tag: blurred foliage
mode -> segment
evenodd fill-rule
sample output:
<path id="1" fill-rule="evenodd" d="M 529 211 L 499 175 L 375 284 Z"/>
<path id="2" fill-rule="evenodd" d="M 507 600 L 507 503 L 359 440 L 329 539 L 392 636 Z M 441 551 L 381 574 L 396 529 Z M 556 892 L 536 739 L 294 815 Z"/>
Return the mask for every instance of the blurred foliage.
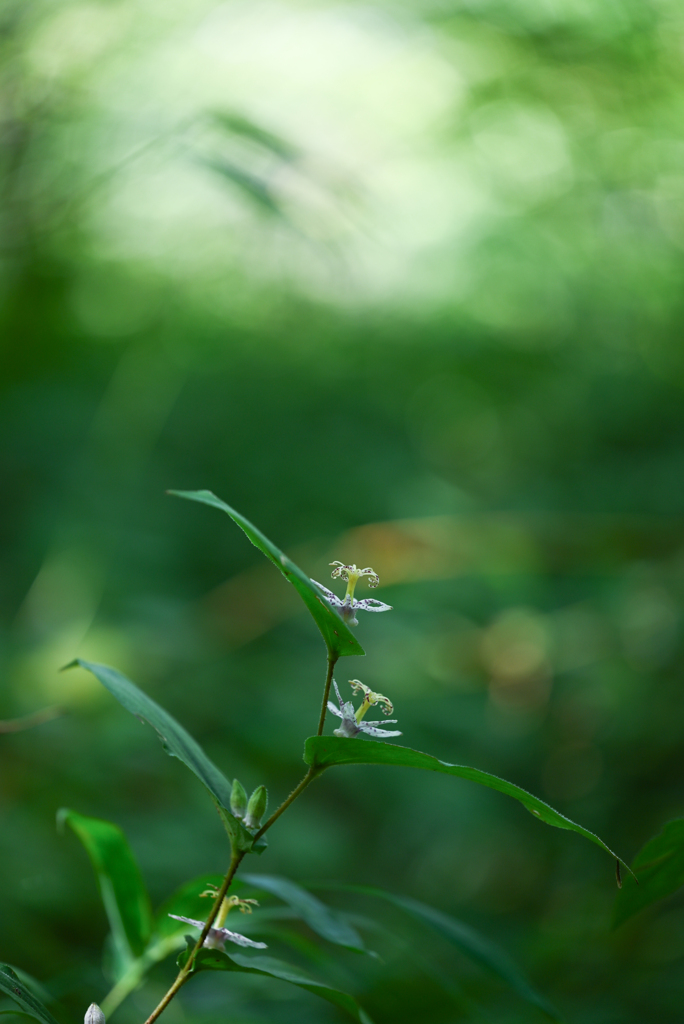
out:
<path id="1" fill-rule="evenodd" d="M 300 777 L 302 740 L 316 725 L 326 649 L 286 583 L 226 518 L 163 496 L 166 488 L 210 488 L 238 508 L 321 583 L 333 558 L 375 567 L 393 614 L 361 621 L 357 634 L 367 654 L 353 672 L 393 699 L 407 745 L 511 779 L 600 835 L 628 861 L 682 809 L 684 546 L 684 305 L 684 11 L 671 0 L 441 0 L 327 4 L 322 0 L 215 4 L 215 0 L 5 0 L 0 12 L 1 338 L 0 719 L 9 721 L 57 704 L 65 713 L 34 728 L 0 734 L 0 958 L 40 979 L 75 1021 L 107 989 L 100 967 L 106 920 L 82 848 L 54 828 L 60 805 L 123 827 L 157 904 L 194 874 L 222 872 L 227 854 L 221 826 L 201 788 L 84 672 L 56 673 L 76 656 L 117 665 L 184 724 L 226 774 L 269 787 L 274 805 Z M 463 781 L 355 765 L 323 777 L 273 830 L 261 869 L 300 881 L 378 885 L 454 915 L 501 944 L 569 1021 L 579 1024 L 680 1024 L 684 933 L 681 892 L 610 930 L 615 887 L 604 853 L 568 833 L 542 827 L 513 802 Z M 332 897 L 383 955 L 384 965 L 345 952 L 328 958 L 326 980 L 353 991 L 377 1022 L 479 1020 L 527 1023 L 536 1012 L 426 932 L 409 931 L 383 906 L 374 927 L 352 895 Z M 338 1011 L 245 975 L 197 979 L 167 1021 L 338 1021 Z M 139 1021 L 165 989 L 172 967 L 164 963 L 117 1014 L 122 1024 Z"/>

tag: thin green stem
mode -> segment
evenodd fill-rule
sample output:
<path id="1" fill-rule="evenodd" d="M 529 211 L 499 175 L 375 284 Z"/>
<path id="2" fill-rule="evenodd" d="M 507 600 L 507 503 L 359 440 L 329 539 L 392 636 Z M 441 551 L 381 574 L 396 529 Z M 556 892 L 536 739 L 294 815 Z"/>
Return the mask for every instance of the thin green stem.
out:
<path id="1" fill-rule="evenodd" d="M 234 851 L 225 877 L 203 929 L 185 964 L 181 969 L 174 982 L 160 1002 L 144 1023 L 151 1024 L 158 1018 L 190 976 L 195 957 L 207 937 L 240 863 L 245 855 L 244 851 Z M 253 841 L 257 840 L 265 833 L 323 769 L 310 767 L 301 781 L 258 831 L 254 834 Z M 329 651 L 327 672 L 317 736 L 321 735 L 324 727 L 328 699 L 333 676 L 334 666 L 339 656 Z"/>
<path id="2" fill-rule="evenodd" d="M 152 1024 L 158 1018 L 190 976 L 195 957 L 198 951 L 202 946 L 213 924 L 223 900 L 226 895 L 238 867 L 245 855 L 244 851 L 233 851 L 229 867 L 221 887 L 216 897 L 210 913 L 199 937 L 189 956 L 187 961 L 180 971 L 174 982 L 160 1002 L 147 1019 L 144 1024 Z"/>
<path id="3" fill-rule="evenodd" d="M 329 650 L 328 659 L 328 666 L 320 716 L 317 734 L 318 736 L 322 735 L 327 711 L 327 706 L 333 675 L 334 667 L 339 656 L 335 653 Z"/>
<path id="4" fill-rule="evenodd" d="M 323 769 L 311 767 L 297 786 L 269 818 L 254 836 L 254 841 L 258 840 L 275 822 L 281 815 L 307 787 L 310 783 Z"/>

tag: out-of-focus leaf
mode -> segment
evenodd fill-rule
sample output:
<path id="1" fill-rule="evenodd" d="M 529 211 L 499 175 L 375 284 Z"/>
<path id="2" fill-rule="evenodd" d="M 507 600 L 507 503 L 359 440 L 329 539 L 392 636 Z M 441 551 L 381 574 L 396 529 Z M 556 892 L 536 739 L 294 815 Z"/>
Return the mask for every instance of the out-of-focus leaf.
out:
<path id="1" fill-rule="evenodd" d="M 684 818 L 669 821 L 659 834 L 649 840 L 637 855 L 631 868 L 638 879 L 638 885 L 634 877 L 626 876 L 618 893 L 614 907 L 613 926 L 617 927 L 633 915 L 658 900 L 674 892 L 684 885 Z"/>
<path id="2" fill-rule="evenodd" d="M 156 731 L 167 753 L 183 762 L 205 786 L 221 809 L 221 817 L 237 849 L 248 851 L 252 848 L 252 836 L 230 812 L 230 798 L 232 785 L 208 757 L 190 734 L 166 711 L 117 670 L 109 666 L 76 659 L 65 668 L 80 666 L 91 672 L 119 702 L 125 708 L 141 720 L 148 722 Z"/>
<path id="3" fill-rule="evenodd" d="M 519 801 L 538 819 L 550 825 L 576 832 L 602 848 L 629 870 L 628 866 L 595 835 L 564 816 L 542 801 L 516 785 L 485 772 L 469 767 L 449 764 L 429 755 L 409 748 L 377 741 L 325 736 L 317 736 L 306 739 L 304 760 L 307 765 L 324 769 L 334 765 L 353 764 L 380 764 L 424 769 L 461 777 L 499 791 Z"/>
<path id="4" fill-rule="evenodd" d="M 458 919 L 409 897 L 400 896 L 374 887 L 351 885 L 335 885 L 326 887 L 380 898 L 386 900 L 436 931 L 459 949 L 469 958 L 485 967 L 506 983 L 524 999 L 542 1010 L 554 1020 L 561 1020 L 558 1012 L 544 996 L 533 988 L 505 951 L 486 937 Z"/>
<path id="5" fill-rule="evenodd" d="M 57 1024 L 55 1019 L 43 1004 L 20 979 L 14 970 L 8 964 L 0 963 L 0 990 L 14 1000 L 25 1013 L 45 1024 Z"/>
<path id="6" fill-rule="evenodd" d="M 228 160 L 216 158 L 203 158 L 201 163 L 230 181 L 257 203 L 260 207 L 273 216 L 284 217 L 284 212 L 274 196 L 267 182 L 260 178 L 246 171 Z"/>
<path id="7" fill-rule="evenodd" d="M 232 134 L 243 137 L 270 151 L 284 160 L 289 161 L 296 159 L 299 153 L 295 146 L 283 138 L 257 124 L 243 115 L 229 111 L 215 111 L 210 115 L 215 124 Z"/>
<path id="8" fill-rule="evenodd" d="M 372 1024 L 371 1020 L 352 996 L 337 989 L 310 978 L 299 969 L 271 957 L 230 954 L 214 949 L 203 948 L 197 951 L 191 974 L 206 970 L 221 971 L 231 971 L 254 974 L 271 977 L 287 982 L 312 993 L 346 1011 L 361 1024 Z M 184 966 L 190 953 L 194 947 L 194 943 L 189 938 L 187 948 L 181 954 L 178 960 L 179 966 Z"/>
<path id="9" fill-rule="evenodd" d="M 58 822 L 69 826 L 79 838 L 87 852 L 97 876 L 102 899 L 115 943 L 124 960 L 137 958 L 143 953 L 151 936 L 152 928 L 152 912 L 149 897 L 138 865 L 122 830 L 114 824 L 104 820 L 84 816 L 64 807 L 58 813 Z"/>
<path id="10" fill-rule="evenodd" d="M 319 900 L 300 886 L 287 879 L 275 876 L 248 874 L 240 876 L 243 881 L 276 896 L 295 910 L 314 932 L 331 942 L 359 952 L 367 953 L 363 941 L 357 931 Z"/>
<path id="11" fill-rule="evenodd" d="M 14 733 L 26 730 L 52 720 L 57 717 L 60 717 L 63 713 L 62 709 L 58 707 L 48 707 L 27 715 L 18 718 L 0 721 L 0 734 L 7 733 Z"/>
<path id="12" fill-rule="evenodd" d="M 363 649 L 341 618 L 329 604 L 307 575 L 249 521 L 209 491 L 205 490 L 188 492 L 172 490 L 167 493 L 215 507 L 227 513 L 245 533 L 251 542 L 263 553 L 294 586 L 319 627 L 329 651 L 337 657 L 347 655 L 365 655 Z"/>

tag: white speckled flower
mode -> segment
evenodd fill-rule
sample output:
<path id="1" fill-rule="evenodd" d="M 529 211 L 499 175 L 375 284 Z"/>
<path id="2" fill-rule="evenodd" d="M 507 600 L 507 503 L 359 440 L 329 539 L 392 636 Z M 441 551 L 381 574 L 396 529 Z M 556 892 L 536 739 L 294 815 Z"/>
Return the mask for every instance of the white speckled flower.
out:
<path id="1" fill-rule="evenodd" d="M 347 588 L 344 599 L 340 599 L 333 592 L 316 581 L 311 580 L 321 591 L 332 606 L 339 610 L 341 616 L 347 625 L 354 626 L 358 625 L 356 614 L 357 610 L 380 612 L 391 610 L 391 606 L 374 599 L 355 600 L 354 595 L 355 587 L 361 577 L 368 576 L 368 585 L 373 588 L 379 586 L 379 578 L 372 568 L 358 569 L 356 565 L 347 565 L 335 560 L 331 565 L 336 566 L 332 573 L 332 578 L 341 578 L 347 582 Z"/>
<path id="2" fill-rule="evenodd" d="M 203 943 L 204 947 L 223 950 L 225 942 L 229 941 L 244 947 L 250 947 L 262 949 L 267 948 L 267 944 L 254 941 L 243 935 L 223 927 L 227 915 L 232 908 L 236 907 L 243 913 L 251 913 L 251 904 L 258 905 L 258 901 L 252 899 L 242 900 L 235 896 L 231 896 L 223 899 L 219 912 Z M 179 915 L 169 914 L 171 918 L 197 927 L 201 931 L 206 923 Z M 202 896 L 216 896 L 216 890 L 203 892 Z"/>
<path id="3" fill-rule="evenodd" d="M 393 706 L 390 700 L 381 694 L 375 693 L 358 680 L 350 680 L 350 684 L 354 693 L 361 691 L 364 696 L 363 702 L 355 712 L 352 702 L 343 702 L 336 681 L 332 680 L 339 703 L 339 709 L 335 707 L 332 701 L 328 701 L 328 708 L 334 715 L 342 720 L 340 727 L 333 731 L 336 736 L 351 738 L 357 737 L 361 733 L 381 739 L 403 735 L 400 731 L 390 731 L 378 728 L 383 722 L 369 722 L 363 721 L 365 715 L 371 706 L 381 705 L 384 715 L 392 714 Z M 396 724 L 397 720 L 388 719 L 385 724 Z"/>

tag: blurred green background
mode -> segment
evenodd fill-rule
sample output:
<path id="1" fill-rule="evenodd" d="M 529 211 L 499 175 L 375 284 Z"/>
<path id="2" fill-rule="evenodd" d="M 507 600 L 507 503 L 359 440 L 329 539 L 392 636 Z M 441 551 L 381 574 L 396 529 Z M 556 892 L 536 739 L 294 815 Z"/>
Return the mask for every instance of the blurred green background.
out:
<path id="1" fill-rule="evenodd" d="M 684 10 L 672 0 L 394 0 L 384 3 L 263 0 L 5 0 L 0 13 L 2 232 L 0 719 L 59 704 L 61 718 L 0 739 L 0 958 L 36 975 L 64 1002 L 54 1013 L 74 1022 L 108 987 L 99 967 L 106 924 L 86 856 L 72 835 L 57 835 L 54 814 L 61 805 L 115 821 L 126 830 L 157 904 L 191 875 L 225 868 L 225 839 L 203 788 L 83 671 L 57 674 L 76 655 L 116 665 L 182 721 L 229 776 L 269 787 L 273 807 L 300 777 L 302 738 L 316 730 L 325 648 L 295 594 L 224 515 L 165 496 L 165 488 L 210 488 L 252 520 L 324 585 L 333 558 L 375 567 L 392 614 L 362 617 L 357 633 L 368 657 L 341 661 L 338 681 L 355 676 L 393 698 L 406 745 L 510 778 L 600 835 L 627 860 L 682 807 L 684 546 L 684 70 Z M 344 881 L 378 885 L 441 907 L 498 941 L 572 1023 L 680 1024 L 684 1016 L 684 917 L 680 895 L 610 932 L 615 886 L 610 858 L 575 835 L 543 827 L 512 800 L 462 781 L 390 768 L 330 771 L 272 831 L 269 852 L 248 867 L 306 882 Z M 318 972 L 354 991 L 377 1022 L 542 1021 L 542 1015 L 431 935 L 377 905 L 337 893 L 329 899 L 351 913 L 377 917 L 384 930 L 367 934 L 383 963 L 323 950 Z M 339 1022 L 341 1014 L 305 995 L 222 977 L 198 979 L 167 1012 L 168 1022 Z M 122 1024 L 141 1021 L 173 976 L 169 962 L 117 1014 Z"/>

